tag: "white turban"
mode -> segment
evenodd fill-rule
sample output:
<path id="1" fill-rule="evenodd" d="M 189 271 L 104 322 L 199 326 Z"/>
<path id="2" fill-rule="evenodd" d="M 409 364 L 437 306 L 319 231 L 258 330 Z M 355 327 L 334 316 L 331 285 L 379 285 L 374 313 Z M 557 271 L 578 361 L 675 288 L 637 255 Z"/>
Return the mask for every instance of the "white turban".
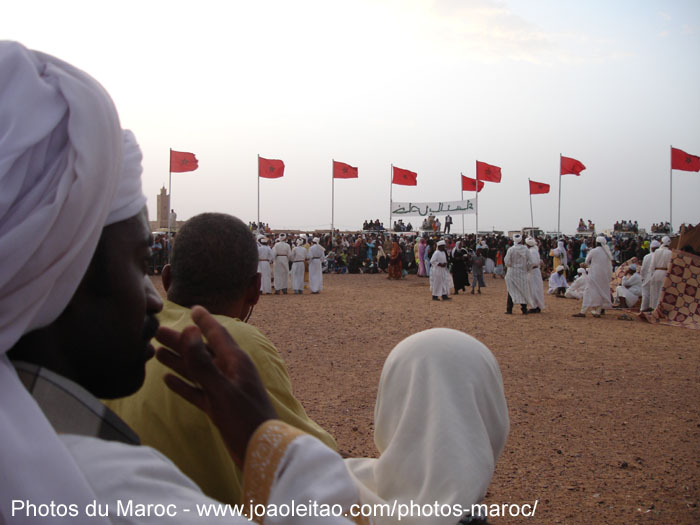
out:
<path id="1" fill-rule="evenodd" d="M 606 244 L 607 242 L 606 238 L 605 237 L 601 235 L 596 237 L 596 242 L 599 244 Z"/>
<path id="2" fill-rule="evenodd" d="M 69 64 L 45 54 L 28 50 L 18 43 L 0 41 L 0 226 L 0 443 L 0 472 L 11 473 L 0 477 L 0 493 L 19 499 L 89 503 L 95 496 L 41 411 L 20 383 L 5 354 L 25 333 L 52 323 L 66 307 L 87 270 L 104 226 L 135 216 L 147 202 L 141 191 L 141 154 L 132 134 L 123 132 L 111 98 L 94 79 Z M 11 516 L 7 497 L 0 502 L 0 516 Z M 70 522 L 71 518 L 51 518 L 56 523 Z"/>
<path id="3" fill-rule="evenodd" d="M 565 271 L 563 270 L 565 269 L 563 265 L 559 265 L 558 267 L 557 265 L 556 271 L 557 273 L 561 271 Z"/>
<path id="4" fill-rule="evenodd" d="M 520 244 L 520 243 L 522 240 L 522 235 L 520 234 L 515 234 L 513 237 L 514 244 Z"/>
<path id="5" fill-rule="evenodd" d="M 437 244 L 437 246 L 445 246 L 446 244 L 447 243 L 443 240 L 440 240 Z"/>
<path id="6" fill-rule="evenodd" d="M 583 274 L 587 271 L 583 268 L 578 268 L 577 273 L 582 275 Z"/>
<path id="7" fill-rule="evenodd" d="M 317 244 L 321 241 L 320 240 L 318 237 L 314 237 L 312 242 Z"/>
<path id="8" fill-rule="evenodd" d="M 536 246 L 536 242 L 534 238 L 530 237 L 529 236 L 526 240 L 526 244 L 529 246 L 533 247 Z"/>
<path id="9" fill-rule="evenodd" d="M 636 272 L 637 271 L 637 267 L 635 263 L 629 265 L 629 269 Z"/>
<path id="10" fill-rule="evenodd" d="M 468 507 L 482 500 L 490 483 L 497 460 L 504 447 L 509 428 L 509 421 L 501 374 L 495 358 L 488 348 L 472 337 L 453 329 L 435 328 L 412 335 L 398 344 L 387 357 L 380 378 L 374 415 L 374 442 L 380 454 L 378 459 L 358 458 L 346 459 L 346 465 L 358 482 L 362 503 L 387 503 L 433 505 L 435 501 L 449 505 Z M 410 525 L 435 525 L 455 522 L 459 517 L 423 516 L 415 515 L 400 521 Z M 395 523 L 396 519 L 376 516 L 374 521 L 379 525 Z"/>
<path id="11" fill-rule="evenodd" d="M 662 236 L 661 243 L 665 246 L 671 245 L 670 244 L 671 240 L 670 237 L 666 236 L 664 236 L 663 238 Z"/>
<path id="12" fill-rule="evenodd" d="M 651 241 L 650 247 L 651 249 L 655 249 L 660 247 L 661 243 L 657 240 L 655 239 Z"/>

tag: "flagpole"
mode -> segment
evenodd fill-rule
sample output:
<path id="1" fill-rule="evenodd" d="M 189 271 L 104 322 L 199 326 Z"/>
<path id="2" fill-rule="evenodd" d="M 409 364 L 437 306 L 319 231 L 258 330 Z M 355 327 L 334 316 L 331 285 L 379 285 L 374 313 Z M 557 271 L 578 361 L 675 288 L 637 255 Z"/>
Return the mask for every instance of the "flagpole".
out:
<path id="1" fill-rule="evenodd" d="M 478 184 L 479 180 L 478 175 L 478 161 L 476 161 L 476 189 L 475 187 L 476 199 L 475 211 L 476 217 L 476 233 L 475 237 L 478 241 L 478 215 L 479 211 L 478 206 L 478 191 L 479 187 Z"/>
<path id="2" fill-rule="evenodd" d="M 460 171 L 460 181 L 461 195 L 461 199 L 463 202 L 464 198 L 463 192 L 464 193 L 461 176 L 462 177 L 463 175 Z M 465 230 L 464 213 L 462 213 L 462 235 L 465 235 Z"/>
<path id="3" fill-rule="evenodd" d="M 532 194 L 531 189 L 529 189 L 530 199 L 531 220 L 531 226 L 534 230 L 534 220 L 533 216 L 532 199 Z M 528 181 L 530 184 L 530 180 L 528 177 Z"/>
<path id="4" fill-rule="evenodd" d="M 671 144 L 670 149 L 670 168 L 669 172 L 670 184 L 670 232 L 671 235 L 673 233 L 672 218 L 672 169 L 673 163 L 672 159 L 673 155 L 673 148 Z M 677 247 L 680 248 L 680 245 Z"/>
<path id="5" fill-rule="evenodd" d="M 331 249 L 333 248 L 334 226 L 334 179 L 335 179 L 333 171 L 334 163 L 334 159 L 332 159 L 332 168 L 331 172 L 332 178 L 332 208 L 331 231 Z"/>
<path id="6" fill-rule="evenodd" d="M 172 209 L 171 184 L 171 174 L 172 176 L 171 168 L 172 150 L 170 147 L 169 170 L 169 176 L 168 199 L 168 211 L 167 209 L 168 217 L 168 242 L 170 242 L 171 230 L 171 216 L 170 209 Z"/>
<path id="7" fill-rule="evenodd" d="M 560 164 L 559 187 L 558 208 L 558 217 L 557 228 L 558 238 L 562 237 L 561 236 L 560 221 L 560 216 L 561 194 L 561 162 L 562 156 L 560 152 Z"/>
<path id="8" fill-rule="evenodd" d="M 258 164 L 257 169 L 258 173 L 257 178 L 257 222 L 259 225 L 260 221 L 260 212 L 259 214 L 260 206 L 260 183 L 259 168 L 259 164 L 260 156 L 259 154 L 257 155 L 258 159 Z"/>
<path id="9" fill-rule="evenodd" d="M 388 227 L 388 231 L 391 232 L 392 230 L 392 209 L 393 187 L 393 164 L 391 164 L 390 179 L 390 211 Z"/>

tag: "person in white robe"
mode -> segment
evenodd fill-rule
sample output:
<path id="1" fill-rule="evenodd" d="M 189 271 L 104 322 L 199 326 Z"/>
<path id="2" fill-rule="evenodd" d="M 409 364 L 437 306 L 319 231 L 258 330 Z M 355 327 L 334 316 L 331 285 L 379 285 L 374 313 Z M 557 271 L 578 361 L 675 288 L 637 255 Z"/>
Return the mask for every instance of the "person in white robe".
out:
<path id="1" fill-rule="evenodd" d="M 660 301 L 667 270 L 672 258 L 672 252 L 668 247 L 670 244 L 670 237 L 664 236 L 661 241 L 661 245 L 654 253 L 652 259 L 652 273 L 649 285 L 649 303 L 648 308 L 652 310 L 656 309 Z"/>
<path id="2" fill-rule="evenodd" d="M 585 268 L 578 268 L 577 272 L 578 275 L 572 284 L 566 289 L 565 296 L 566 298 L 577 299 L 579 300 L 583 298 L 583 294 L 587 283 L 588 277 L 587 273 Z"/>
<path id="3" fill-rule="evenodd" d="M 267 237 L 263 235 L 258 235 L 258 271 L 261 275 L 261 294 L 272 294 L 271 271 L 271 263 L 273 260 L 274 255 L 272 250 L 269 246 Z"/>
<path id="4" fill-rule="evenodd" d="M 642 282 L 641 277 L 637 272 L 637 268 L 635 264 L 631 264 L 626 275 L 622 278 L 621 283 L 616 289 L 616 296 L 620 307 L 625 308 L 633 308 L 637 303 L 641 295 Z"/>
<path id="5" fill-rule="evenodd" d="M 291 249 L 289 245 L 286 241 L 286 234 L 281 233 L 273 248 L 274 260 L 274 282 L 275 294 L 287 294 L 289 277 L 289 259 L 291 255 Z"/>
<path id="6" fill-rule="evenodd" d="M 644 256 L 640 273 L 642 281 L 642 299 L 640 309 L 643 312 L 649 312 L 653 310 L 649 308 L 650 291 L 651 279 L 653 272 L 652 262 L 654 251 L 660 247 L 660 242 L 655 239 L 650 242 L 650 252 Z"/>
<path id="7" fill-rule="evenodd" d="M 325 249 L 320 244 L 319 238 L 315 237 L 313 240 L 313 244 L 309 249 L 309 284 L 312 294 L 317 294 L 323 289 L 323 278 L 322 267 L 325 260 Z"/>
<path id="8" fill-rule="evenodd" d="M 497 461 L 504 447 L 509 429 L 509 419 L 501 374 L 495 358 L 488 348 L 473 337 L 452 329 L 434 328 L 413 335 L 400 342 L 387 357 L 380 378 L 374 414 L 374 441 L 379 454 L 378 458 L 353 458 L 345 460 L 349 471 L 358 480 L 361 503 L 374 503 L 432 505 L 439 503 L 468 509 L 482 501 L 492 478 Z M 464 516 L 414 515 L 401 519 L 374 516 L 376 525 L 403 523 L 410 525 L 455 525 Z"/>
<path id="9" fill-rule="evenodd" d="M 586 313 L 590 309 L 594 317 L 599 317 L 604 313 L 604 309 L 612 307 L 610 287 L 610 283 L 612 278 L 612 262 L 613 258 L 604 235 L 596 237 L 596 248 L 590 250 L 586 258 L 585 264 L 588 269 L 588 281 L 584 293 L 581 312 L 577 314 L 573 314 L 574 317 L 585 317 Z"/>
<path id="10" fill-rule="evenodd" d="M 308 257 L 308 252 L 303 245 L 305 241 L 302 237 L 296 240 L 296 245 L 292 251 L 291 255 L 292 265 L 291 273 L 292 281 L 292 288 L 295 294 L 303 294 L 305 269 L 305 262 Z"/>
<path id="11" fill-rule="evenodd" d="M 528 276 L 528 271 L 530 258 L 527 247 L 522 244 L 522 234 L 515 234 L 513 237 L 513 244 L 506 253 L 504 260 L 505 265 L 507 269 L 505 278 L 508 296 L 506 314 L 512 314 L 514 304 L 521 304 L 521 309 L 523 314 L 527 314 L 527 305 L 531 303 L 530 294 L 530 282 Z"/>
<path id="12" fill-rule="evenodd" d="M 565 269 L 563 265 L 559 265 L 555 270 L 550 276 L 548 282 L 548 294 L 553 294 L 557 297 L 565 297 L 565 294 L 569 285 L 566 278 L 565 273 Z"/>
<path id="13" fill-rule="evenodd" d="M 536 240 L 532 237 L 527 237 L 526 242 L 528 247 L 529 259 L 528 277 L 530 284 L 530 300 L 528 313 L 540 313 L 545 307 L 543 281 L 541 271 L 541 260 Z"/>
<path id="14" fill-rule="evenodd" d="M 3 193 L 0 225 L 0 405 L 0 524 L 164 523 L 162 512 L 177 513 L 176 523 L 212 523 L 212 517 L 198 516 L 195 506 L 215 504 L 163 456 L 134 442 L 135 435 L 97 400 L 96 394 L 114 397 L 136 389 L 146 360 L 154 353 L 149 341 L 157 326 L 154 315 L 163 304 L 146 273 L 149 229 L 141 183 L 141 152 L 132 133 L 122 129 L 112 101 L 102 86 L 82 71 L 54 57 L 6 41 L 0 42 L 0 177 Z M 272 417 L 253 364 L 230 339 L 221 338 L 221 327 L 203 308 L 193 308 L 193 319 L 198 326 L 185 334 L 160 330 L 158 336 L 167 338 L 182 359 L 175 358 L 177 373 L 198 386 L 178 390 L 184 396 L 202 396 L 199 403 L 218 424 L 233 456 L 240 460 L 253 489 L 248 498 L 263 505 L 313 500 L 348 508 L 360 495 L 341 458 L 324 445 Z M 116 516 L 116 501 L 162 507 L 150 513 L 133 508 L 128 515 Z M 267 520 L 288 525 L 310 523 L 308 516 Z M 111 509 L 111 513 L 88 516 L 89 504 Z M 318 519 L 321 523 L 350 523 L 346 517 Z M 247 517 L 226 517 L 226 523 L 249 524 Z M 250 382 L 247 387 L 226 371 L 233 370 Z M 50 507 L 56 511 L 37 512 L 38 505 Z M 213 352 L 208 350 L 200 335 L 204 333 Z M 166 360 L 175 356 L 166 351 L 158 357 Z"/>
<path id="15" fill-rule="evenodd" d="M 431 291 L 433 300 L 438 301 L 441 296 L 443 301 L 450 300 L 449 293 L 451 282 L 451 276 L 447 267 L 446 243 L 443 239 L 437 243 L 437 248 L 431 257 L 430 261 L 431 269 L 430 275 L 431 283 Z"/>

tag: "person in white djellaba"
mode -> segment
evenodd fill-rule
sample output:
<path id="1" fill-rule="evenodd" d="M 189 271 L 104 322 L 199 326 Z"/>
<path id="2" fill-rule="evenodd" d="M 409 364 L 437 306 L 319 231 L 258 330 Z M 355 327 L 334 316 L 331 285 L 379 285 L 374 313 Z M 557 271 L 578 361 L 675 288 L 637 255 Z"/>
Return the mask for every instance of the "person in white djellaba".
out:
<path id="1" fill-rule="evenodd" d="M 437 249 L 433 254 L 430 261 L 431 269 L 431 290 L 433 300 L 438 301 L 441 295 L 443 301 L 452 300 L 449 296 L 449 291 L 451 283 L 451 276 L 447 267 L 446 244 L 444 240 L 437 242 Z"/>
<path id="2" fill-rule="evenodd" d="M 641 295 L 642 287 L 641 277 L 637 272 L 637 268 L 635 264 L 631 264 L 628 269 L 627 273 L 622 279 L 621 284 L 616 289 L 616 295 L 620 308 L 633 308 L 637 303 Z"/>
<path id="3" fill-rule="evenodd" d="M 545 308 L 544 291 L 541 269 L 541 261 L 536 241 L 533 237 L 529 237 L 525 240 L 528 247 L 529 258 L 528 277 L 530 284 L 530 308 L 527 313 L 539 313 Z"/>
<path id="4" fill-rule="evenodd" d="M 650 292 L 651 278 L 653 274 L 653 269 L 652 265 L 654 251 L 659 248 L 661 244 L 658 240 L 655 239 L 650 242 L 650 252 L 644 256 L 640 273 L 640 276 L 642 280 L 642 299 L 640 309 L 643 312 L 653 311 L 649 308 Z"/>
<path id="5" fill-rule="evenodd" d="M 303 294 L 304 284 L 305 262 L 308 257 L 308 252 L 303 245 L 305 240 L 301 237 L 296 240 L 296 245 L 292 251 L 291 255 L 292 265 L 291 273 L 292 281 L 292 288 L 295 294 Z"/>
<path id="6" fill-rule="evenodd" d="M 578 275 L 572 284 L 566 289 L 565 296 L 566 298 L 577 299 L 582 299 L 585 288 L 587 283 L 588 277 L 587 273 L 585 268 L 578 268 L 577 272 Z"/>
<path id="7" fill-rule="evenodd" d="M 652 273 L 649 285 L 649 302 L 648 309 L 652 310 L 656 309 L 661 299 L 661 294 L 666 276 L 667 270 L 672 258 L 672 252 L 668 247 L 671 241 L 668 236 L 664 236 L 661 241 L 661 246 L 654 252 L 652 260 Z"/>
<path id="8" fill-rule="evenodd" d="M 313 237 L 313 244 L 309 249 L 309 284 L 312 294 L 317 294 L 323 289 L 323 281 L 322 264 L 325 259 L 325 249 L 320 244 L 320 239 L 317 237 Z"/>
<path id="9" fill-rule="evenodd" d="M 506 253 L 504 260 L 507 270 L 505 279 L 508 293 L 506 314 L 513 314 L 513 304 L 520 304 L 523 316 L 528 313 L 527 306 L 531 302 L 530 295 L 530 282 L 528 276 L 528 268 L 530 259 L 528 248 L 522 244 L 522 234 L 515 234 L 513 237 L 513 244 Z"/>
<path id="10" fill-rule="evenodd" d="M 601 317 L 605 309 L 612 307 L 610 285 L 612 277 L 612 263 L 613 257 L 607 244 L 607 240 L 603 235 L 596 238 L 597 247 L 588 252 L 585 263 L 588 270 L 588 282 L 583 297 L 581 313 L 573 314 L 574 317 L 585 317 L 587 311 L 590 309 L 594 317 Z"/>
<path id="11" fill-rule="evenodd" d="M 286 234 L 281 233 L 276 243 L 273 248 L 274 260 L 274 282 L 275 294 L 287 294 L 289 275 L 289 259 L 291 255 L 291 249 L 289 245 L 286 241 Z"/>
<path id="12" fill-rule="evenodd" d="M 262 234 L 258 236 L 258 253 L 259 257 L 258 266 L 258 271 L 261 275 L 261 294 L 272 294 L 271 271 L 271 262 L 273 261 L 274 255 L 272 250 L 269 246 L 267 237 Z"/>

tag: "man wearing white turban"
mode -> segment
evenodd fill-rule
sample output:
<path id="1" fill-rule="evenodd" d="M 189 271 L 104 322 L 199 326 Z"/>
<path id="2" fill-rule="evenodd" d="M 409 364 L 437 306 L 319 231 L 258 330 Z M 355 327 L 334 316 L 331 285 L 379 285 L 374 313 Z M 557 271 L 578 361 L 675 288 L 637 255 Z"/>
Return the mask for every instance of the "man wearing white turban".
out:
<path id="1" fill-rule="evenodd" d="M 272 250 L 269 246 L 267 237 L 262 234 L 258 234 L 258 271 L 261 276 L 261 283 L 260 290 L 261 294 L 272 294 L 271 273 L 271 267 L 270 265 L 274 257 Z"/>
<path id="2" fill-rule="evenodd" d="M 450 275 L 447 265 L 446 244 L 444 240 L 440 240 L 437 244 L 437 249 L 433 254 L 430 261 L 431 269 L 431 278 L 432 280 L 431 287 L 432 299 L 438 301 L 441 296 L 443 301 L 452 300 L 449 296 L 450 282 L 451 282 Z"/>
<path id="3" fill-rule="evenodd" d="M 528 250 L 525 246 L 521 244 L 522 238 L 520 234 L 513 235 L 513 244 L 506 253 L 504 260 L 507 270 L 505 279 L 508 293 L 506 314 L 512 314 L 514 304 L 520 304 L 523 315 L 527 314 L 527 305 L 531 302 L 530 295 L 530 282 L 528 278 L 528 270 L 530 259 Z"/>
<path id="4" fill-rule="evenodd" d="M 600 317 L 604 309 L 612 307 L 610 287 L 610 283 L 612 278 L 612 263 L 613 257 L 607 244 L 607 240 L 603 235 L 596 238 L 597 247 L 588 252 L 585 263 L 588 269 L 588 279 L 586 288 L 584 292 L 581 312 L 577 314 L 573 314 L 574 317 L 585 317 L 586 312 L 591 309 L 593 317 Z"/>
<path id="5" fill-rule="evenodd" d="M 317 294 L 323 289 L 323 283 L 322 264 L 325 258 L 325 250 L 320 244 L 320 239 L 316 236 L 313 240 L 313 244 L 309 249 L 309 284 L 312 294 Z"/>
<path id="6" fill-rule="evenodd" d="M 274 282 L 275 294 L 279 295 L 280 293 L 287 294 L 289 275 L 289 258 L 291 255 L 291 249 L 286 240 L 286 234 L 282 233 L 279 237 L 273 248 L 274 260 Z"/>
<path id="7" fill-rule="evenodd" d="M 585 268 L 578 268 L 577 272 L 578 274 L 577 278 L 574 281 L 569 288 L 566 289 L 565 297 L 573 299 L 582 299 L 585 289 L 587 282 L 588 276 L 586 272 Z"/>
<path id="8" fill-rule="evenodd" d="M 530 285 L 530 309 L 527 313 L 539 313 L 545 308 L 543 283 L 541 271 L 541 261 L 536 241 L 533 237 L 529 237 L 525 240 L 528 247 L 528 254 L 529 258 L 528 265 L 528 278 Z"/>
<path id="9" fill-rule="evenodd" d="M 492 478 L 497 460 L 504 448 L 509 428 L 509 418 L 500 370 L 495 358 L 488 348 L 472 337 L 453 329 L 435 328 L 412 335 L 399 343 L 388 356 L 381 373 L 374 415 L 374 439 L 379 455 L 378 459 L 362 458 L 346 459 L 346 465 L 359 484 L 361 503 L 375 504 L 430 506 L 437 502 L 468 511 L 482 500 Z M 455 525 L 464 515 L 414 515 L 403 517 L 400 523 L 416 525 Z M 396 516 L 390 518 L 377 515 L 374 522 L 380 525 L 397 523 Z"/>
<path id="10" fill-rule="evenodd" d="M 649 284 L 649 302 L 648 309 L 655 310 L 660 302 L 664 282 L 666 277 L 666 273 L 672 257 L 672 252 L 668 247 L 670 244 L 670 237 L 664 236 L 661 241 L 661 245 L 654 253 L 652 259 L 652 272 Z"/>
<path id="11" fill-rule="evenodd" d="M 141 154 L 132 134 L 122 131 L 112 100 L 98 83 L 83 72 L 51 56 L 29 50 L 14 42 L 0 42 L 0 255 L 0 523 L 81 523 L 111 523 L 119 500 L 143 504 L 160 504 L 167 509 L 212 502 L 168 461 L 148 447 L 133 446 L 139 442 L 131 430 L 95 398 L 116 397 L 134 392 L 143 383 L 145 363 L 154 353 L 149 342 L 158 326 L 154 316 L 163 305 L 146 275 L 150 251 L 150 235 L 141 187 Z M 158 339 L 178 353 L 160 350 L 159 359 L 190 381 L 189 385 L 170 375 L 167 384 L 213 418 L 236 461 L 244 463 L 253 487 L 266 485 L 271 490 L 249 494 L 264 504 L 321 498 L 349 509 L 358 494 L 339 457 L 310 436 L 301 436 L 277 419 L 251 362 L 202 307 L 192 310 L 196 325 L 181 333 L 160 329 Z M 89 503 L 110 507 L 109 515 L 85 518 Z M 52 502 L 59 509 L 48 517 L 29 506 Z M 136 513 L 118 518 L 122 522 L 140 523 L 154 519 Z M 188 517 L 188 523 L 211 522 L 211 518 Z M 266 466 L 261 463 L 261 450 L 272 451 L 273 461 L 265 454 Z M 226 519 L 230 523 L 250 523 L 243 517 Z M 213 351 L 208 351 L 200 337 L 204 333 Z M 289 519 L 285 523 L 306 523 Z"/>
<path id="12" fill-rule="evenodd" d="M 292 283 L 292 287 L 295 294 L 303 294 L 305 269 L 305 262 L 308 257 L 308 252 L 304 245 L 305 239 L 301 237 L 296 240 L 296 245 L 291 253 L 292 265 L 291 273 Z"/>
<path id="13" fill-rule="evenodd" d="M 641 285 L 642 287 L 641 276 L 636 272 L 637 268 L 635 264 L 631 264 L 628 269 L 627 274 L 622 278 L 621 283 L 616 289 L 616 295 L 619 302 L 619 306 L 623 308 L 633 308 L 637 303 L 641 294 Z"/>
<path id="14" fill-rule="evenodd" d="M 640 273 L 640 276 L 642 280 L 642 299 L 640 309 L 643 312 L 653 311 L 649 307 L 650 285 L 651 277 L 653 273 L 652 261 L 654 252 L 660 246 L 660 242 L 654 238 L 650 244 L 650 252 L 644 256 Z"/>

